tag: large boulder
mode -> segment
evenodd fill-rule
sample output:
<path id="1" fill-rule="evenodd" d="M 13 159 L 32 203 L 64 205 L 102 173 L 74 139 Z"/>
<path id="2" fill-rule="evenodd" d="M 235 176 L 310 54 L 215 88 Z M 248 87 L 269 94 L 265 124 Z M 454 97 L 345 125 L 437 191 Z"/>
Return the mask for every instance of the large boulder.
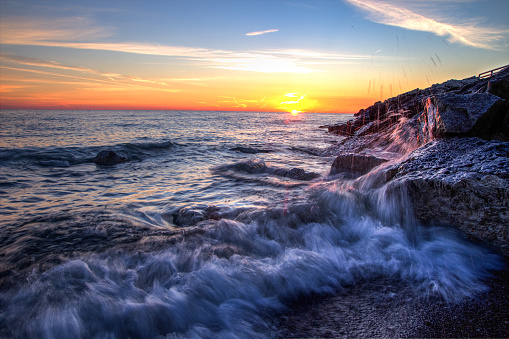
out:
<path id="1" fill-rule="evenodd" d="M 352 154 L 338 155 L 331 166 L 330 175 L 333 175 L 345 172 L 354 174 L 358 174 L 362 175 L 368 173 L 372 169 L 377 166 L 387 161 L 387 160 L 368 155 Z"/>
<path id="2" fill-rule="evenodd" d="M 482 116 L 495 114 L 499 107 L 499 105 L 503 100 L 496 96 L 488 93 L 463 94 L 447 93 L 428 98 L 422 116 L 425 132 L 432 137 L 439 137 L 443 136 L 464 134 L 470 131 Z"/>
<path id="3" fill-rule="evenodd" d="M 452 138 L 435 140 L 414 151 L 403 163 L 387 168 L 386 173 L 395 187 L 404 187 L 410 197 L 415 215 L 421 221 L 428 224 L 452 225 L 471 238 L 492 244 L 505 254 L 509 256 L 509 142 L 487 141 L 476 138 Z"/>

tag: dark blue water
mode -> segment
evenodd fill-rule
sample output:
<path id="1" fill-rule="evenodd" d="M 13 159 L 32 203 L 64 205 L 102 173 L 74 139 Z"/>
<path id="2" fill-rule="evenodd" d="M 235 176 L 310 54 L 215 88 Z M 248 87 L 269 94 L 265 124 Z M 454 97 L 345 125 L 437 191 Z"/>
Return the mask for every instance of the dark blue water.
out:
<path id="1" fill-rule="evenodd" d="M 93 338 L 180 336 L 189 337 L 269 337 L 275 334 L 271 319 L 299 299 L 313 293 L 326 294 L 379 279 L 407 284 L 419 298 L 439 297 L 453 303 L 483 291 L 488 270 L 499 267 L 499 259 L 484 248 L 468 243 L 452 230 L 436 227 L 423 228 L 414 220 L 404 191 L 371 186 L 377 171 L 355 180 L 327 176 L 333 159 L 325 155 L 327 148 L 341 139 L 324 133 L 318 126 L 350 119 L 347 115 L 221 112 L 101 111 L 1 111 L 0 122 L 0 337 Z M 131 161 L 111 166 L 96 165 L 92 159 L 102 150 L 112 150 Z"/>

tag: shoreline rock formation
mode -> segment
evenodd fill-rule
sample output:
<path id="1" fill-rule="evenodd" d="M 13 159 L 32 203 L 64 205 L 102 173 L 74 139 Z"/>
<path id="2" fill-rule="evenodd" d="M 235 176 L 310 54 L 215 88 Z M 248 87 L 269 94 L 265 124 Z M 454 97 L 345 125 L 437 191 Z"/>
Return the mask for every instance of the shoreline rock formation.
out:
<path id="1" fill-rule="evenodd" d="M 356 113 L 354 120 L 341 125 L 326 126 L 330 132 L 347 137 L 338 144 L 327 150 L 324 154 L 338 156 L 331 167 L 331 175 L 342 171 L 363 174 L 389 159 L 391 154 L 400 159 L 383 169 L 385 179 L 389 185 L 404 186 L 412 203 L 415 216 L 424 224 L 436 223 L 459 228 L 468 238 L 488 244 L 504 255 L 509 257 L 509 65 L 488 79 L 473 77 L 461 80 L 450 80 L 423 90 L 417 89 L 377 103 Z M 371 166 L 366 166 L 367 158 Z"/>

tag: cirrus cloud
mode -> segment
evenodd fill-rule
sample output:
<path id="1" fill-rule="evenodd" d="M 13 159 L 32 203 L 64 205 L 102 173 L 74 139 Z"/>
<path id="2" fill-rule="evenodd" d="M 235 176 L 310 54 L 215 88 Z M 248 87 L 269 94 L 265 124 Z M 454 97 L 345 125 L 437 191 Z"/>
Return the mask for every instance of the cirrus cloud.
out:
<path id="1" fill-rule="evenodd" d="M 507 28 L 500 28 L 482 27 L 473 23 L 455 23 L 453 19 L 442 19 L 439 21 L 412 11 L 393 1 L 367 0 L 346 0 L 346 1 L 368 13 L 368 19 L 374 22 L 386 25 L 394 26 L 412 30 L 430 32 L 440 36 L 445 36 L 451 42 L 458 42 L 465 45 L 477 48 L 490 49 L 497 49 L 502 41 L 507 38 L 509 31 Z"/>
<path id="2" fill-rule="evenodd" d="M 277 32 L 280 30 L 276 29 L 271 29 L 267 30 L 261 31 L 256 31 L 244 34 L 247 36 L 254 36 L 261 35 L 269 33 Z"/>

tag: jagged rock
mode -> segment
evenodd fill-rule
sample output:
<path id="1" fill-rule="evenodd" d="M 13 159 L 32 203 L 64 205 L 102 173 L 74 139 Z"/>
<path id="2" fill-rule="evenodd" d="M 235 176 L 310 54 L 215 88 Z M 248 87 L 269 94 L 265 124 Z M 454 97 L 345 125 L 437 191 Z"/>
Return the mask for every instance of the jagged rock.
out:
<path id="1" fill-rule="evenodd" d="M 351 173 L 360 174 L 362 175 L 367 173 L 373 168 L 387 161 L 387 160 L 371 156 L 355 154 L 338 155 L 331 166 L 330 175 L 334 175 L 340 173 L 346 172 Z"/>
<path id="2" fill-rule="evenodd" d="M 330 132 L 346 136 L 352 136 L 352 128 L 354 136 L 375 134 L 391 127 L 399 122 L 398 117 L 411 118 L 424 113 L 423 120 L 424 124 L 430 121 L 427 116 L 431 107 L 428 102 L 430 98 L 434 108 L 444 118 L 440 120 L 431 120 L 439 124 L 432 126 L 437 135 L 425 136 L 424 142 L 438 136 L 466 133 L 472 130 L 478 120 L 483 126 L 478 125 L 471 134 L 466 135 L 480 137 L 486 139 L 509 140 L 506 126 L 509 122 L 507 115 L 507 103 L 497 102 L 497 98 L 509 100 L 509 67 L 507 67 L 488 79 L 481 79 L 475 76 L 461 80 L 452 79 L 440 84 L 435 84 L 425 90 L 416 89 L 374 104 L 366 109 L 362 109 L 354 115 L 355 119 L 347 124 L 328 126 Z M 430 130 L 424 130 L 425 134 L 429 134 Z"/>
<path id="3" fill-rule="evenodd" d="M 129 159 L 120 155 L 113 151 L 109 151 L 103 150 L 98 153 L 92 160 L 94 162 L 99 165 L 113 165 L 121 163 L 127 162 L 130 160 Z"/>
<path id="4" fill-rule="evenodd" d="M 501 79 L 497 79 L 488 82 L 488 86 L 487 91 L 492 94 L 497 96 L 503 99 L 509 100 L 509 79 L 507 78 L 503 78 Z"/>
<path id="5" fill-rule="evenodd" d="M 464 95 L 451 93 L 447 93 L 428 98 L 422 117 L 428 134 L 432 135 L 432 137 L 438 137 L 466 133 L 470 131 L 481 117 L 486 114 L 494 116 L 499 109 L 498 101 L 503 102 L 500 98 L 489 93 L 469 94 Z"/>
<path id="6" fill-rule="evenodd" d="M 416 150 L 401 164 L 393 165 L 386 169 L 387 176 L 391 181 L 391 185 L 403 185 L 410 197 L 415 215 L 421 221 L 430 224 L 439 224 L 455 226 L 468 236 L 494 245 L 504 254 L 509 255 L 509 142 L 487 141 L 476 138 L 453 138 L 451 139 L 437 139 Z"/>
<path id="7" fill-rule="evenodd" d="M 408 192 L 416 217 L 424 223 L 448 225 L 458 228 L 469 237 L 489 243 L 509 257 L 509 66 L 496 74 L 487 79 L 475 77 L 459 80 L 450 80 L 423 90 L 417 89 L 375 104 L 358 112 L 352 124 L 355 128 L 355 135 L 343 139 L 322 153 L 327 156 L 340 155 L 333 163 L 330 173 L 351 172 L 365 173 L 380 163 L 371 163 L 371 159 L 349 154 L 359 152 L 370 154 L 369 150 L 376 149 L 375 155 L 381 152 L 396 152 L 402 155 L 412 152 L 404 162 L 386 166 L 379 182 L 389 181 L 389 190 L 391 186 L 397 194 Z"/>
<path id="8" fill-rule="evenodd" d="M 467 135 L 481 138 L 487 140 L 509 141 L 509 102 L 506 100 L 500 100 L 485 114 L 479 118 L 476 123 L 468 133 Z"/>

